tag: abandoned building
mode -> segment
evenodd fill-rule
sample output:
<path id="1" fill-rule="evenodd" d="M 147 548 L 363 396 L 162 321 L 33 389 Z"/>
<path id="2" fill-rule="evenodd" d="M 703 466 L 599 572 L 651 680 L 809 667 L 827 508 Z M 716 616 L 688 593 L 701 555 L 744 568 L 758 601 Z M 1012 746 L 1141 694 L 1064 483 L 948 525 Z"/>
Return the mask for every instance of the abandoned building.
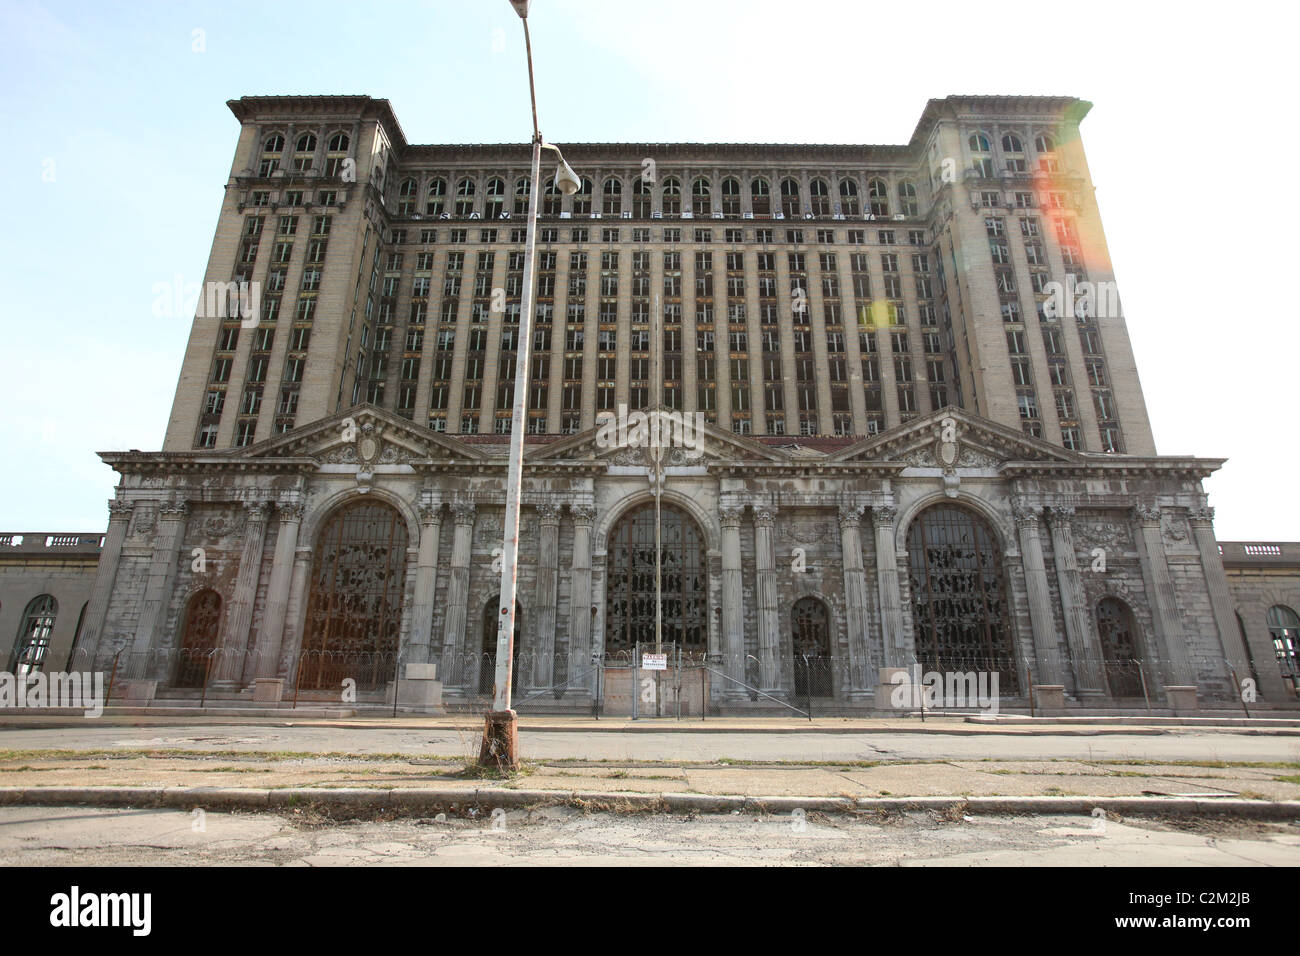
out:
<path id="1" fill-rule="evenodd" d="M 520 332 L 529 146 L 408 144 L 389 102 L 362 96 L 273 96 L 230 101 L 240 132 L 162 450 L 101 453 L 121 477 L 103 535 L 0 535 L 0 627 L 17 636 L 9 666 L 111 670 L 142 699 L 333 700 L 349 680 L 364 701 L 439 706 L 483 707 L 492 690 L 505 480 L 514 388 L 528 389 L 514 689 L 520 710 L 650 707 L 697 714 L 790 705 L 847 711 L 883 710 L 895 669 L 997 672 L 1005 702 L 1119 709 L 1238 705 L 1244 686 L 1273 707 L 1296 700 L 1300 548 L 1289 544 L 1218 544 L 1202 482 L 1222 460 L 1157 455 L 1079 134 L 1089 103 L 1058 97 L 953 97 L 930 101 L 907 145 L 566 144 L 583 186 L 570 197 L 543 178 L 533 316 Z M 630 664 L 660 640 L 672 667 L 639 699 Z M 513 381 L 520 334 L 533 337 L 529 381 Z M 659 506 L 662 630 L 656 633 L 656 501 Z M 649 419 L 666 427 L 647 441 Z"/>

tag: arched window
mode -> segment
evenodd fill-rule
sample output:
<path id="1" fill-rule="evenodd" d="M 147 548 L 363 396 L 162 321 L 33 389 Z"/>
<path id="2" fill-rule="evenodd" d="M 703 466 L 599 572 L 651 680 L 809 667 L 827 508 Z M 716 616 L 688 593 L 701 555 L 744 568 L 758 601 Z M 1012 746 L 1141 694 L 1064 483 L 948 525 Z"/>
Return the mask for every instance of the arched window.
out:
<path id="1" fill-rule="evenodd" d="M 860 208 L 857 183 L 850 179 L 845 179 L 840 182 L 839 190 L 842 213 L 847 216 L 856 216 L 860 214 Z"/>
<path id="2" fill-rule="evenodd" d="M 1056 143 L 1053 137 L 1047 134 L 1038 134 L 1035 138 L 1034 143 L 1040 169 L 1045 172 L 1054 173 L 1059 171 L 1059 164 L 1056 155 Z"/>
<path id="3" fill-rule="evenodd" d="M 870 212 L 877 216 L 889 216 L 888 186 L 882 178 L 872 178 L 868 183 L 868 196 L 870 204 Z"/>
<path id="4" fill-rule="evenodd" d="M 1291 608 L 1285 605 L 1275 605 L 1269 609 L 1267 620 L 1279 667 L 1284 679 L 1290 681 L 1293 687 L 1300 690 L 1300 616 Z"/>
<path id="5" fill-rule="evenodd" d="M 592 212 L 593 192 L 593 182 L 588 178 L 582 177 L 580 189 L 572 196 L 572 211 L 574 215 L 588 215 Z"/>
<path id="6" fill-rule="evenodd" d="M 757 178 L 751 182 L 751 205 L 755 216 L 771 216 L 771 189 L 769 184 L 765 179 Z"/>
<path id="7" fill-rule="evenodd" d="M 652 210 L 652 196 L 650 187 L 642 177 L 638 177 L 633 181 L 632 192 L 632 213 L 634 218 L 643 219 L 650 218 Z"/>
<path id="8" fill-rule="evenodd" d="M 712 210 L 711 201 L 711 188 L 706 178 L 700 177 L 695 180 L 692 187 L 692 211 L 697 216 L 710 215 Z"/>
<path id="9" fill-rule="evenodd" d="M 611 177 L 605 180 L 602 190 L 602 214 L 618 216 L 621 212 L 622 182 L 616 178 Z"/>
<path id="10" fill-rule="evenodd" d="M 471 178 L 464 178 L 457 184 L 455 208 L 455 217 L 460 218 L 468 218 L 475 210 L 476 185 Z"/>
<path id="11" fill-rule="evenodd" d="M 484 216 L 489 219 L 499 219 L 504 211 L 505 203 L 506 185 L 502 179 L 495 177 L 487 182 L 485 192 L 486 194 Z"/>
<path id="12" fill-rule="evenodd" d="M 1105 676 L 1111 697 L 1118 698 L 1137 698 L 1143 696 L 1141 665 L 1142 652 L 1138 632 L 1131 609 L 1118 598 L 1106 597 L 1099 602 L 1096 609 L 1097 627 L 1101 645 Z"/>
<path id="13" fill-rule="evenodd" d="M 788 218 L 801 216 L 800 186 L 798 182 L 792 178 L 787 178 L 780 181 L 782 214 Z"/>
<path id="14" fill-rule="evenodd" d="M 527 177 L 517 180 L 515 188 L 515 197 L 514 201 L 513 214 L 518 217 L 527 215 L 530 196 L 530 181 Z"/>
<path id="15" fill-rule="evenodd" d="M 309 133 L 305 133 L 298 138 L 296 145 L 296 154 L 294 158 L 294 172 L 304 172 L 310 170 L 313 164 L 314 155 L 317 145 L 317 139 L 315 135 Z"/>
<path id="16" fill-rule="evenodd" d="M 908 531 L 909 570 L 917 657 L 923 671 L 998 671 L 1000 692 L 1014 692 L 1020 685 L 1011 636 L 1003 570 L 996 536 L 983 518 L 958 505 L 939 504 L 927 508 L 916 517 Z"/>
<path id="17" fill-rule="evenodd" d="M 918 213 L 917 191 L 915 185 L 909 181 L 904 180 L 899 183 L 898 190 L 900 202 L 900 210 L 903 215 L 910 217 L 916 217 Z"/>
<path id="18" fill-rule="evenodd" d="M 992 178 L 994 174 L 990 143 L 986 135 L 980 131 L 971 135 L 968 140 L 968 145 L 972 154 L 972 163 L 977 175 L 984 178 Z"/>
<path id="19" fill-rule="evenodd" d="M 317 139 L 315 135 L 310 133 L 305 133 L 297 139 L 296 152 L 314 152 L 317 147 Z"/>
<path id="20" fill-rule="evenodd" d="M 558 217 L 561 212 L 563 194 L 553 180 L 547 184 L 542 197 L 542 216 Z"/>
<path id="21" fill-rule="evenodd" d="M 345 133 L 337 132 L 328 140 L 325 170 L 325 176 L 330 177 L 338 177 L 342 175 L 347 157 L 347 153 L 350 143 L 350 139 Z"/>
<path id="22" fill-rule="evenodd" d="M 721 184 L 722 204 L 722 213 L 727 216 L 739 216 L 741 212 L 741 189 L 739 181 L 733 177 L 724 178 Z"/>
<path id="23" fill-rule="evenodd" d="M 416 199 L 418 192 L 418 185 L 414 179 L 407 179 L 401 185 L 399 189 L 398 217 L 408 217 L 413 215 L 416 209 Z"/>
<path id="24" fill-rule="evenodd" d="M 441 178 L 436 178 L 429 183 L 426 194 L 426 216 L 439 216 L 446 211 L 447 182 Z"/>
<path id="25" fill-rule="evenodd" d="M 359 689 L 377 689 L 393 678 L 405 590 L 408 532 L 400 514 L 385 502 L 371 499 L 339 507 L 326 521 L 317 538 L 299 662 L 301 687 L 337 690 L 345 678 L 354 678 Z"/>
<path id="26" fill-rule="evenodd" d="M 258 175 L 262 177 L 270 176 L 278 170 L 286 139 L 280 134 L 274 134 L 265 140 L 262 156 L 260 160 Z"/>
<path id="27" fill-rule="evenodd" d="M 830 206 L 829 191 L 826 182 L 820 179 L 814 179 L 809 183 L 810 199 L 810 205 L 812 213 L 817 216 L 830 216 Z"/>
<path id="28" fill-rule="evenodd" d="M 206 588 L 194 593 L 187 602 L 177 665 L 173 682 L 174 686 L 184 688 L 194 688 L 203 687 L 210 676 L 210 669 L 216 665 L 212 655 L 218 645 L 222 603 L 220 595 L 214 589 Z"/>
<path id="29" fill-rule="evenodd" d="M 1026 164 L 1023 153 L 1023 144 L 1019 137 L 1012 133 L 1006 133 L 1002 138 L 1001 143 L 1007 170 L 1016 173 L 1026 173 Z"/>
<path id="30" fill-rule="evenodd" d="M 679 180 L 674 177 L 670 177 L 664 180 L 662 199 L 662 214 L 666 216 L 679 216 L 681 212 L 681 185 Z"/>
<path id="31" fill-rule="evenodd" d="M 42 594 L 30 601 L 24 612 L 11 656 L 8 671 L 18 677 L 41 670 L 47 655 L 58 610 L 57 601 L 52 595 Z"/>
<path id="32" fill-rule="evenodd" d="M 648 503 L 625 514 L 609 535 L 607 551 L 608 572 L 605 642 L 606 654 L 632 650 L 637 642 L 655 642 L 655 508 Z M 694 521 L 682 510 L 667 504 L 661 505 L 661 561 L 663 641 L 681 643 L 684 653 L 704 653 L 707 649 L 708 611 L 707 560 L 703 537 Z"/>

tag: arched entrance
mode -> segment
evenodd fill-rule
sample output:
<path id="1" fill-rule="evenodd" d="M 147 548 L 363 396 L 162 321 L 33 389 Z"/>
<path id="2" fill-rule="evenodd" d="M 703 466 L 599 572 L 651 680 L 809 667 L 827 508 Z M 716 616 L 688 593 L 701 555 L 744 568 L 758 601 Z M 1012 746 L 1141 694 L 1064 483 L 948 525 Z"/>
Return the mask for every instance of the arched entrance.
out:
<path id="1" fill-rule="evenodd" d="M 655 509 L 652 502 L 630 510 L 619 521 L 608 537 L 607 562 L 605 654 L 617 654 L 631 651 L 637 643 L 652 643 L 656 641 L 655 626 L 656 569 L 655 552 Z M 686 512 L 670 504 L 661 504 L 661 546 L 662 640 L 680 644 L 684 654 L 702 655 L 707 652 L 707 621 L 708 599 L 706 546 L 700 529 Z"/>
<path id="2" fill-rule="evenodd" d="M 408 540 L 406 524 L 397 510 L 381 501 L 369 499 L 340 507 L 324 524 L 317 540 L 299 664 L 299 688 L 338 690 L 345 679 L 354 678 L 357 689 L 377 689 L 394 677 L 401 624 Z"/>
<path id="3" fill-rule="evenodd" d="M 500 595 L 498 592 L 484 605 L 482 639 L 479 670 L 478 689 L 479 694 L 490 696 L 494 694 L 497 655 L 498 619 L 501 615 Z M 522 609 L 516 601 L 512 667 L 512 691 L 518 691 L 519 687 L 520 660 L 522 655 Z"/>
<path id="4" fill-rule="evenodd" d="M 826 605 L 816 597 L 805 597 L 795 603 L 791 611 L 794 688 L 794 697 L 800 698 L 833 696 L 833 689 L 829 616 Z"/>
<path id="5" fill-rule="evenodd" d="M 174 682 L 174 687 L 187 688 L 204 687 L 212 652 L 217 647 L 219 633 L 222 602 L 220 595 L 214 589 L 206 588 L 194 593 L 187 601 L 183 630 Z"/>
<path id="6" fill-rule="evenodd" d="M 1008 618 L 1004 574 L 998 552 L 997 539 L 987 522 L 970 510 L 956 505 L 940 504 L 925 509 L 913 521 L 908 532 L 909 568 L 917 659 L 924 672 L 998 671 L 999 687 L 1002 693 L 1018 693 L 1019 681 Z"/>
<path id="7" fill-rule="evenodd" d="M 1144 696 L 1139 661 L 1142 653 L 1133 614 L 1127 604 L 1115 597 L 1105 597 L 1097 604 L 1096 617 L 1107 683 L 1111 697 L 1119 698 L 1135 698 Z"/>

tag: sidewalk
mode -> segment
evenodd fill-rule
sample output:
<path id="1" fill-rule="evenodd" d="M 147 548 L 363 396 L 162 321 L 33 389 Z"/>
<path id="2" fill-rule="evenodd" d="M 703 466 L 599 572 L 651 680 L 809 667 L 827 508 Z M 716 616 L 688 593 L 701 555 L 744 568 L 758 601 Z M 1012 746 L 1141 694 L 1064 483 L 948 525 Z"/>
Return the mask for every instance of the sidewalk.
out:
<path id="1" fill-rule="evenodd" d="M 1105 717 L 1083 716 L 1048 717 L 928 714 L 922 719 L 919 715 L 887 718 L 818 717 L 811 720 L 781 717 L 649 718 L 519 715 L 520 733 L 739 733 L 788 734 L 937 733 L 967 735 L 993 734 L 1002 735 L 1095 733 L 1099 727 L 1118 734 L 1158 734 L 1172 727 L 1251 729 L 1281 735 L 1300 735 L 1300 717 L 1270 716 Z M 113 708 L 93 720 L 95 724 L 113 726 L 160 726 L 211 724 L 225 726 L 297 726 L 424 730 L 481 728 L 483 714 L 465 713 L 430 716 L 404 715 L 359 715 L 351 711 L 323 712 L 283 710 L 206 712 L 195 709 L 161 713 L 158 708 Z M 79 709 L 55 708 L 18 710 L 0 709 L 0 728 L 51 727 L 84 727 L 88 720 Z"/>
<path id="2" fill-rule="evenodd" d="M 1165 800 L 1203 812 L 1265 813 L 1300 820 L 1300 765 L 1260 766 L 1117 761 L 1021 760 L 852 761 L 817 763 L 550 760 L 525 764 L 521 772 L 508 779 L 482 778 L 458 755 L 420 757 L 388 754 L 348 757 L 333 755 L 203 753 L 131 752 L 6 751 L 0 754 L 0 802 L 111 805 L 210 805 L 256 807 L 279 806 L 292 795 L 297 802 L 339 802 L 376 809 L 412 802 L 509 805 L 550 800 L 606 804 L 630 801 L 651 804 L 670 798 L 722 798 L 729 808 L 746 799 L 828 800 L 841 807 L 905 798 L 1060 798 Z"/>

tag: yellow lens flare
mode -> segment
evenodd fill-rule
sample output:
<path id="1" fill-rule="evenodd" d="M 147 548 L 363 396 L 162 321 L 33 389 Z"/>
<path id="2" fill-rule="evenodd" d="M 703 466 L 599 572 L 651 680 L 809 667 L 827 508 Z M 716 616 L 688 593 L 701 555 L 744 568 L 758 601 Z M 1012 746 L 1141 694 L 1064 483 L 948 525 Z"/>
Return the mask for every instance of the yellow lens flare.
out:
<path id="1" fill-rule="evenodd" d="M 893 303 L 886 300 L 875 300 L 870 303 L 864 303 L 858 306 L 858 318 L 860 327 L 864 330 L 870 331 L 888 329 L 897 323 L 897 308 Z"/>

